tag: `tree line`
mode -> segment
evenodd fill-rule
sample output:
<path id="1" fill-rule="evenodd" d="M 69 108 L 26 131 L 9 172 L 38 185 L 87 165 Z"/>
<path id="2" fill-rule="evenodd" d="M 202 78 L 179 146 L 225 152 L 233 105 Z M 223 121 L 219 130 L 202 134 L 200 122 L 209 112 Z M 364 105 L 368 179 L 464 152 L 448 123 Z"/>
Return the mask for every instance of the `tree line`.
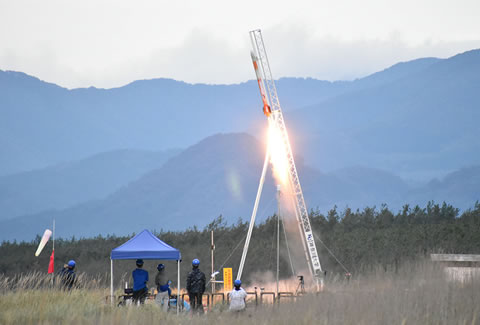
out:
<path id="1" fill-rule="evenodd" d="M 354 211 L 348 208 L 340 210 L 336 206 L 325 215 L 315 210 L 310 211 L 310 218 L 313 231 L 316 235 L 316 242 L 323 268 L 330 274 L 342 274 L 348 270 L 354 275 L 379 267 L 389 270 L 396 271 L 404 262 L 429 257 L 429 253 L 457 253 L 480 254 L 480 204 L 477 202 L 472 209 L 459 213 L 458 209 L 446 203 L 440 204 L 429 202 L 424 208 L 405 205 L 400 211 L 393 213 L 385 204 L 379 208 L 371 207 Z M 233 224 L 228 224 L 220 215 L 201 230 L 195 226 L 184 231 L 161 231 L 154 232 L 160 239 L 182 252 L 181 275 L 184 280 L 190 268 L 192 259 L 197 258 L 201 261 L 200 268 L 209 276 L 211 268 L 211 246 L 210 237 L 213 230 L 215 242 L 215 270 L 221 271 L 221 267 L 232 267 L 235 275 L 237 271 L 248 226 L 247 222 L 240 220 Z M 110 270 L 110 252 L 131 238 L 133 234 L 128 236 L 99 236 L 92 238 L 57 239 L 55 243 L 55 267 L 56 273 L 70 259 L 77 261 L 77 271 L 101 278 L 107 284 Z M 35 240 L 28 242 L 3 242 L 0 246 L 0 274 L 10 277 L 35 271 L 46 273 L 52 248 L 50 242 L 40 256 L 35 258 L 34 253 L 40 240 L 40 235 Z M 274 270 L 276 261 L 276 246 L 277 216 L 273 215 L 254 227 L 243 278 L 247 283 L 258 274 Z M 134 261 L 114 261 L 116 282 L 131 281 L 130 272 L 135 268 Z M 145 261 L 145 268 L 150 271 L 152 280 L 158 263 L 164 263 L 172 280 L 176 280 L 176 262 L 168 261 Z M 281 250 L 280 277 L 291 276 L 285 241 L 281 240 Z M 282 239 L 284 230 L 280 228 Z"/>

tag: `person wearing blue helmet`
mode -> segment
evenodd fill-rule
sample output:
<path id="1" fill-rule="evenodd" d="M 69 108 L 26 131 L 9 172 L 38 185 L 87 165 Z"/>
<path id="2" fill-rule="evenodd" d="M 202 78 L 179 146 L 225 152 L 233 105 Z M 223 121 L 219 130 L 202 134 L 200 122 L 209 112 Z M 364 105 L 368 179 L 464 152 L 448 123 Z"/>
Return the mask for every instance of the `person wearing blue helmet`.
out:
<path id="1" fill-rule="evenodd" d="M 192 271 L 188 273 L 186 287 L 189 297 L 190 304 L 192 312 L 204 313 L 203 307 L 202 300 L 203 293 L 205 292 L 206 280 L 205 274 L 199 269 L 200 262 L 197 258 L 192 261 Z"/>
<path id="2" fill-rule="evenodd" d="M 143 269 L 144 260 L 140 259 L 136 259 L 136 264 L 137 268 L 132 272 L 133 282 L 133 302 L 136 303 L 144 304 L 148 291 L 146 284 L 149 280 L 149 275 L 147 271 Z"/>
<path id="3" fill-rule="evenodd" d="M 155 278 L 155 283 L 157 287 L 157 294 L 155 298 L 155 302 L 162 307 L 163 311 L 167 312 L 168 310 L 169 299 L 171 290 L 170 291 L 169 284 L 170 282 L 167 277 L 164 264 L 158 264 L 157 268 L 158 272 Z"/>
<path id="4" fill-rule="evenodd" d="M 74 260 L 70 260 L 67 264 L 64 264 L 64 268 L 60 271 L 59 275 L 61 278 L 62 284 L 64 289 L 71 290 L 73 287 L 75 283 L 76 279 L 76 275 L 75 271 L 76 263 Z"/>
<path id="5" fill-rule="evenodd" d="M 240 279 L 238 279 L 234 281 L 234 289 L 229 293 L 230 299 L 230 305 L 229 310 L 232 311 L 239 312 L 245 310 L 246 306 L 246 299 L 247 295 L 246 291 L 242 288 L 241 289 L 241 284 L 242 284 Z"/>

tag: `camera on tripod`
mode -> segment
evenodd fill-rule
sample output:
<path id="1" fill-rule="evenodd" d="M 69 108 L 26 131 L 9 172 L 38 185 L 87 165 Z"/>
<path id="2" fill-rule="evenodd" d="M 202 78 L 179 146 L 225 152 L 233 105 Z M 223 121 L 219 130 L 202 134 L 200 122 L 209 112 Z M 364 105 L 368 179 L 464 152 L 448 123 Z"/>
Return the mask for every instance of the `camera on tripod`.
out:
<path id="1" fill-rule="evenodd" d="M 305 293 L 304 280 L 304 276 L 302 275 L 298 275 L 297 277 L 299 281 L 299 283 L 296 290 L 295 294 L 297 295 L 299 294 L 303 294 Z"/>

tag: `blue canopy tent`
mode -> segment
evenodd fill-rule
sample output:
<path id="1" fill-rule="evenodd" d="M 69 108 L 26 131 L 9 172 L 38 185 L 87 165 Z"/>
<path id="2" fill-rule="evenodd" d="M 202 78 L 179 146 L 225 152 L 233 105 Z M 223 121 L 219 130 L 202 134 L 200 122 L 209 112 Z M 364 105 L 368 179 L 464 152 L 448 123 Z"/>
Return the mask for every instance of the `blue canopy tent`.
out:
<path id="1" fill-rule="evenodd" d="M 181 255 L 180 251 L 170 246 L 159 239 L 149 231 L 145 229 L 125 243 L 111 251 L 111 298 L 113 303 L 114 294 L 113 289 L 113 260 L 143 259 L 152 260 L 176 260 L 178 269 L 177 280 L 177 314 L 179 311 L 180 277 L 180 269 Z"/>

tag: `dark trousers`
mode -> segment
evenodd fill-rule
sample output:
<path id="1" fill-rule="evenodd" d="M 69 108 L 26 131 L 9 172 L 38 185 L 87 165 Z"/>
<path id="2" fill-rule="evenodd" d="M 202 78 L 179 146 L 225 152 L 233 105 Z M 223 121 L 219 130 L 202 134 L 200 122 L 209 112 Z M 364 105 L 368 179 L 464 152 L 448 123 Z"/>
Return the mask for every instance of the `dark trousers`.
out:
<path id="1" fill-rule="evenodd" d="M 138 302 L 136 301 L 140 301 L 140 304 L 144 304 L 145 300 L 147 296 L 148 290 L 147 288 L 142 288 L 142 289 L 135 291 L 133 291 L 133 302 L 136 303 Z"/>
<path id="2" fill-rule="evenodd" d="M 204 312 L 203 308 L 202 299 L 203 293 L 189 293 L 190 306 L 193 313 L 194 312 L 202 313 Z"/>

